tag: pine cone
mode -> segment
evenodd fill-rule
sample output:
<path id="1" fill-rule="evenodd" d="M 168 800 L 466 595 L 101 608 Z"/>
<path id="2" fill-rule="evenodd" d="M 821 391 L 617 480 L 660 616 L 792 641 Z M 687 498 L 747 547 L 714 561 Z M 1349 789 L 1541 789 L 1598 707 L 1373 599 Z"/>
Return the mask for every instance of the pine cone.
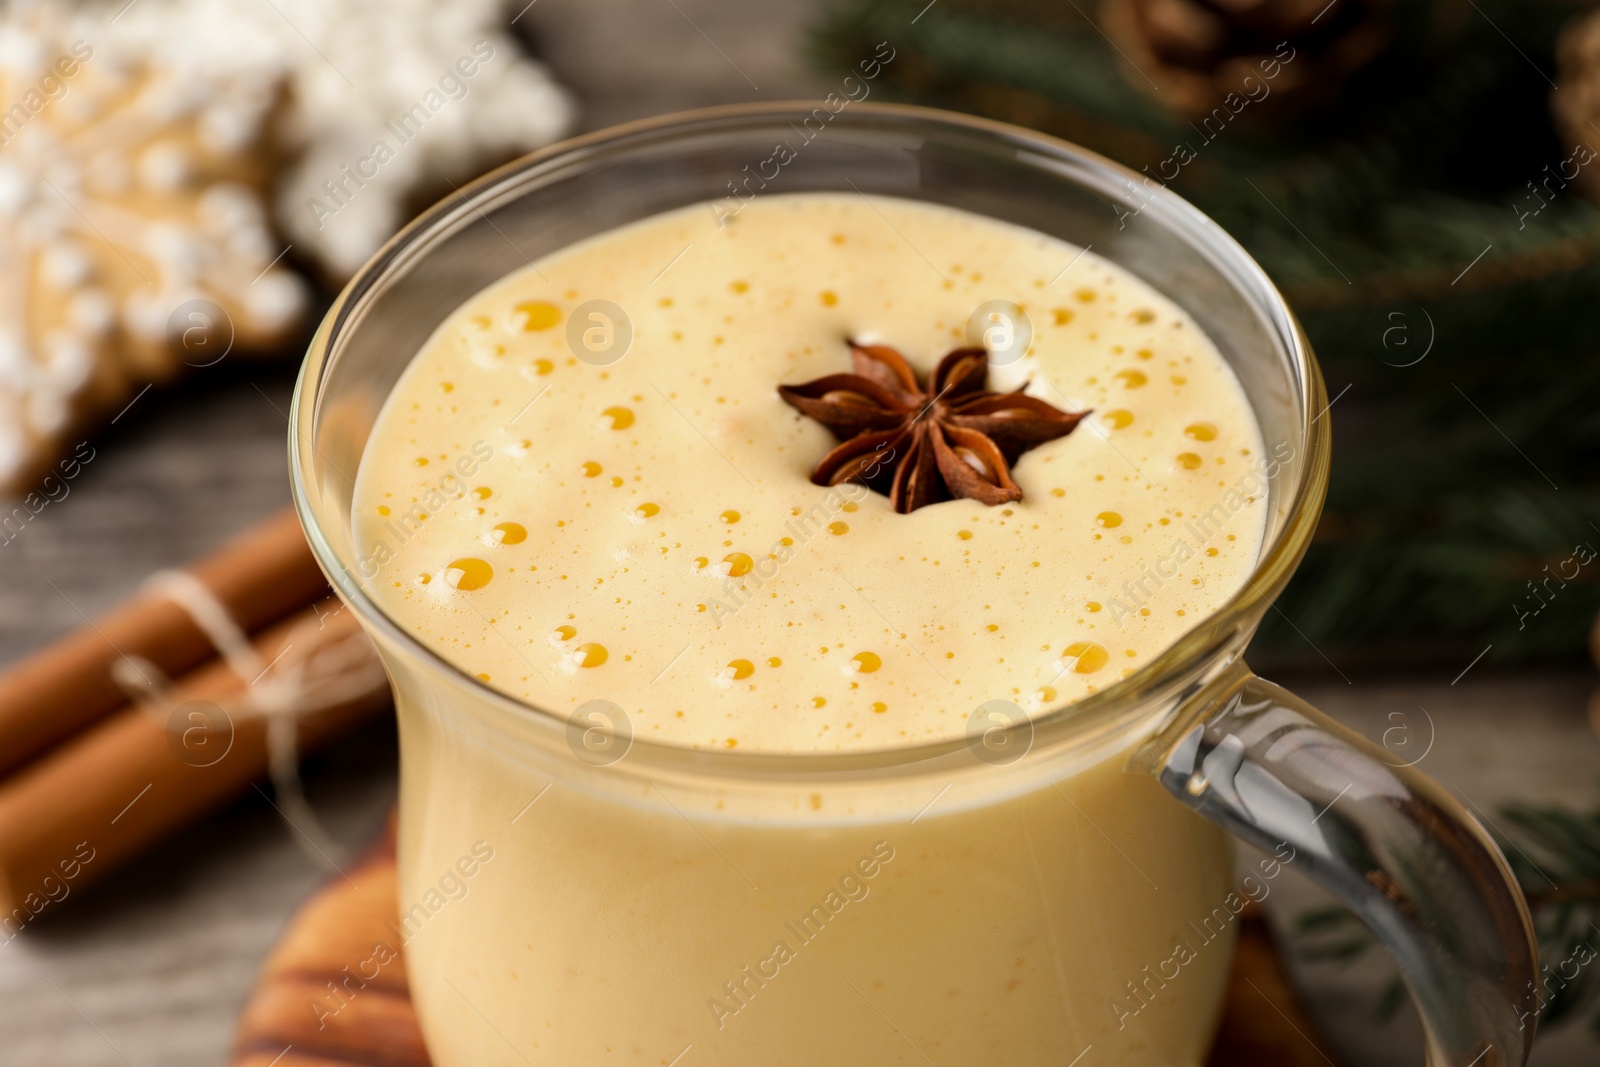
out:
<path id="1" fill-rule="evenodd" d="M 1600 201 L 1600 163 L 1595 163 L 1600 144 L 1600 10 L 1574 17 L 1562 30 L 1556 45 L 1557 78 L 1560 88 L 1551 92 L 1551 110 L 1556 125 L 1571 152 L 1560 164 L 1548 166 L 1535 180 L 1543 189 L 1524 197 L 1526 203 L 1536 208 L 1562 188 L 1567 180 L 1573 180 L 1590 200 Z M 1600 660 L 1600 642 L 1595 650 Z"/>
<path id="2" fill-rule="evenodd" d="M 1101 0 L 1100 18 L 1107 35 L 1132 65 L 1125 71 L 1132 83 L 1180 113 L 1196 119 L 1223 105 L 1231 93 L 1254 109 L 1278 111 L 1289 102 L 1301 107 L 1325 104 L 1338 96 L 1346 80 L 1384 54 L 1397 38 L 1390 12 L 1395 0 Z M 1244 106 L 1231 101 L 1230 112 L 1237 114 Z"/>

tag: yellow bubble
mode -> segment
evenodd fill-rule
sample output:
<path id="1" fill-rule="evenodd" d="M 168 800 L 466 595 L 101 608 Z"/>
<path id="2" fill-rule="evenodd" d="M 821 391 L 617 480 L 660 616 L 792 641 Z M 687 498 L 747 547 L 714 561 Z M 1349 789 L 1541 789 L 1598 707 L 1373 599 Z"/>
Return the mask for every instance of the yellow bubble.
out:
<path id="1" fill-rule="evenodd" d="M 697 569 L 703 569 L 709 566 L 710 562 L 709 558 L 701 556 L 703 557 L 696 557 L 694 561 Z"/>
<path id="2" fill-rule="evenodd" d="M 740 520 L 741 516 L 738 511 L 729 509 L 721 513 L 719 517 L 722 522 L 730 525 L 736 523 Z"/>
<path id="3" fill-rule="evenodd" d="M 742 680 L 751 676 L 755 669 L 754 665 L 751 661 L 744 659 L 733 659 L 725 667 L 726 676 L 735 681 Z"/>
<path id="4" fill-rule="evenodd" d="M 534 360 L 534 368 L 537 375 L 542 376 L 551 374 L 554 369 L 554 365 L 552 361 L 543 358 Z"/>
<path id="5" fill-rule="evenodd" d="M 569 625 L 558 626 L 551 635 L 561 641 L 566 641 L 571 639 L 576 636 L 577 632 L 575 628 Z"/>
<path id="6" fill-rule="evenodd" d="M 737 280 L 730 283 L 729 288 L 736 293 L 744 293 L 748 291 L 750 287 L 747 282 L 741 280 Z"/>
<path id="7" fill-rule="evenodd" d="M 860 673 L 872 673 L 878 670 L 882 665 L 881 658 L 875 653 L 868 651 L 858 652 L 851 660 L 856 664 L 856 670 Z"/>
<path id="8" fill-rule="evenodd" d="M 825 707 L 826 703 L 826 698 L 819 696 L 812 697 L 813 706 L 817 708 Z"/>
<path id="9" fill-rule="evenodd" d="M 1117 372 L 1113 377 L 1123 383 L 1125 387 L 1131 389 L 1141 387 L 1148 383 L 1148 377 L 1142 371 L 1130 369 Z"/>
<path id="10" fill-rule="evenodd" d="M 1059 497 L 1063 497 L 1067 494 L 1064 488 L 1057 487 L 1051 489 L 1052 496 Z"/>
<path id="11" fill-rule="evenodd" d="M 1092 612 L 1097 612 L 1102 610 L 1102 606 L 1099 602 L 1091 601 L 1085 605 L 1087 611 Z"/>
<path id="12" fill-rule="evenodd" d="M 389 516 L 391 513 L 391 509 L 384 505 L 378 505 L 376 511 L 381 516 Z"/>
<path id="13" fill-rule="evenodd" d="M 1058 326 L 1063 326 L 1068 324 L 1074 319 L 1074 312 L 1066 308 L 1055 308 L 1053 311 L 1054 324 Z"/>
<path id="14" fill-rule="evenodd" d="M 1218 555 L 1218 549 L 1215 547 L 1208 547 L 1206 551 L 1206 556 L 1214 557 Z"/>
<path id="15" fill-rule="evenodd" d="M 1093 289 L 1087 288 L 1081 288 L 1073 294 L 1077 300 L 1083 303 L 1091 303 L 1096 299 L 1097 295 Z"/>
<path id="16" fill-rule="evenodd" d="M 821 302 L 825 306 L 831 307 L 837 305 L 838 301 L 838 295 L 832 291 L 823 291 L 820 295 Z"/>
<path id="17" fill-rule="evenodd" d="M 608 653 L 604 646 L 598 643 L 589 642 L 578 646 L 574 653 L 574 661 L 580 668 L 595 668 L 605 663 L 608 657 Z"/>
<path id="18" fill-rule="evenodd" d="M 635 513 L 643 517 L 652 517 L 660 512 L 660 506 L 652 502 L 647 502 L 640 505 L 635 509 Z"/>
<path id="19" fill-rule="evenodd" d="M 775 656 L 768 658 L 767 662 L 768 667 L 775 668 L 779 667 L 783 664 L 781 658 Z"/>
<path id="20" fill-rule="evenodd" d="M 483 500 L 489 499 L 492 495 L 492 489 L 486 486 L 480 486 L 473 489 L 472 492 L 478 499 Z"/>
<path id="21" fill-rule="evenodd" d="M 493 527 L 493 533 L 498 543 L 507 545 L 521 543 L 527 538 L 527 531 L 522 525 L 514 522 L 503 522 Z"/>
<path id="22" fill-rule="evenodd" d="M 871 705 L 871 709 L 874 713 L 879 714 L 885 713 L 888 709 L 886 704 L 882 702 L 875 702 Z"/>
<path id="23" fill-rule="evenodd" d="M 493 578 L 493 569 L 486 561 L 473 557 L 464 557 L 455 560 L 448 565 L 444 575 L 446 582 L 454 588 L 465 591 L 471 591 L 481 588 Z"/>
<path id="24" fill-rule="evenodd" d="M 1156 317 L 1154 312 L 1147 309 L 1135 309 L 1130 316 L 1135 322 L 1142 324 L 1147 324 L 1153 322 Z"/>
<path id="25" fill-rule="evenodd" d="M 1179 453 L 1175 461 L 1181 466 L 1186 469 L 1192 470 L 1197 469 L 1201 466 L 1203 461 L 1199 455 L 1191 452 Z"/>
<path id="26" fill-rule="evenodd" d="M 596 477 L 601 473 L 603 468 L 600 463 L 593 461 L 587 461 L 583 463 L 582 468 L 584 475 L 591 478 Z"/>
<path id="27" fill-rule="evenodd" d="M 960 530 L 957 535 L 961 540 L 970 540 L 973 536 L 972 532 L 968 530 Z"/>
<path id="28" fill-rule="evenodd" d="M 1105 667 L 1109 660 L 1109 653 L 1103 646 L 1092 642 L 1081 641 L 1070 644 L 1063 652 L 1063 659 L 1069 663 L 1071 671 L 1081 674 L 1091 674 Z"/>
<path id="29" fill-rule="evenodd" d="M 848 532 L 849 528 L 848 524 L 842 521 L 835 521 L 829 524 L 828 528 L 830 532 L 835 535 L 842 535 Z"/>
<path id="30" fill-rule="evenodd" d="M 1057 699 L 1057 692 L 1053 687 L 1045 686 L 1037 690 L 1037 696 L 1040 701 L 1046 703 L 1050 703 Z"/>
<path id="31" fill-rule="evenodd" d="M 1125 409 L 1115 409 L 1105 413 L 1104 420 L 1114 429 L 1122 429 L 1132 424 L 1134 420 L 1133 414 Z"/>
<path id="32" fill-rule="evenodd" d="M 748 555 L 741 552 L 733 552 L 724 557 L 723 562 L 726 566 L 726 574 L 731 577 L 741 577 L 749 573 L 753 567 L 753 559 Z"/>
<path id="33" fill-rule="evenodd" d="M 620 487 L 624 485 L 624 479 L 619 476 L 613 476 L 610 480 L 610 484 L 614 487 Z"/>
<path id="34" fill-rule="evenodd" d="M 528 332 L 535 332 L 549 329 L 559 324 L 562 317 L 561 310 L 554 305 L 543 301 L 527 301 L 516 304 L 513 311 L 521 318 L 521 328 Z"/>
<path id="35" fill-rule="evenodd" d="M 1195 422 L 1186 427 L 1184 431 L 1185 435 L 1197 441 L 1208 442 L 1214 440 L 1218 434 L 1217 427 L 1213 424 L 1205 422 Z"/>
<path id="36" fill-rule="evenodd" d="M 841 510 L 847 513 L 853 513 L 859 511 L 859 505 L 852 501 L 843 504 Z"/>
<path id="37" fill-rule="evenodd" d="M 417 457 L 414 461 L 415 465 L 419 467 L 423 467 L 428 465 L 429 461 L 427 457 Z"/>
<path id="38" fill-rule="evenodd" d="M 621 406 L 613 406 L 604 410 L 601 414 L 610 420 L 610 428 L 617 431 L 624 430 L 632 426 L 635 420 L 634 414 L 629 408 Z"/>
<path id="39" fill-rule="evenodd" d="M 441 383 L 441 387 L 442 391 L 448 393 L 453 391 L 455 387 L 453 383 L 447 381 Z"/>
<path id="40" fill-rule="evenodd" d="M 1107 511 L 1097 514 L 1096 521 L 1098 525 L 1105 528 L 1113 528 L 1121 525 L 1123 521 L 1123 517 L 1118 513 L 1110 511 Z"/>

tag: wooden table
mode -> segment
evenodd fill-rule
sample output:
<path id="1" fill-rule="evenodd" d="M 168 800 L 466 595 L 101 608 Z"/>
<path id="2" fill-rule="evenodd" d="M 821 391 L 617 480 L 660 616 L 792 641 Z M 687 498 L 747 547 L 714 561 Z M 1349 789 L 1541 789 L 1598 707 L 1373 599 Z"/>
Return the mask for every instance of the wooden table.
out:
<path id="1" fill-rule="evenodd" d="M 246 800 L 59 910 L 56 918 L 0 946 L 0 1065 L 199 1067 L 223 1061 L 238 1011 L 261 960 L 289 913 L 328 873 L 305 855 L 264 800 Z M 176 392 L 147 394 L 96 446 L 98 454 L 62 501 L 49 505 L 0 555 L 0 662 L 13 660 L 129 594 L 146 573 L 190 559 L 286 503 L 285 416 L 295 368 L 223 362 Z M 587 129 L 670 110 L 722 102 L 818 97 L 826 90 L 797 64 L 801 7 L 764 0 L 544 0 L 525 15 L 560 76 L 583 97 Z M 1435 746 L 1421 765 L 1487 809 L 1505 798 L 1599 801 L 1600 745 L 1582 716 L 1590 672 L 1499 674 L 1477 667 L 1452 687 L 1449 671 L 1413 677 L 1375 677 L 1342 663 L 1351 685 L 1331 671 L 1292 679 L 1306 695 L 1358 728 L 1393 711 L 1414 717 L 1424 707 L 1436 727 Z M 367 731 L 312 762 L 306 771 L 310 797 L 337 839 L 355 849 L 375 832 L 395 793 L 393 733 L 387 726 Z M 1327 1033 L 1339 1036 L 1350 1062 L 1375 1067 L 1418 1063 L 1415 1025 L 1406 1019 L 1384 1030 L 1371 1025 L 1370 1007 L 1385 977 L 1380 967 L 1305 972 Z M 1594 1062 L 1596 1045 L 1569 1033 L 1542 1046 L 1540 1067 Z M 1277 916 L 1293 915 L 1315 897 L 1306 887 L 1286 885 L 1274 900 Z"/>

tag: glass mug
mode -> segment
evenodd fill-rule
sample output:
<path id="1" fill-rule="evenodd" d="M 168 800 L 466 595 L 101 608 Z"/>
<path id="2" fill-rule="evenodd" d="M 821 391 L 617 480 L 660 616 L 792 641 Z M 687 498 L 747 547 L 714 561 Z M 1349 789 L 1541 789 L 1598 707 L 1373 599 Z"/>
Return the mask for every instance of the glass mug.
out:
<path id="1" fill-rule="evenodd" d="M 570 141 L 506 166 L 439 204 L 394 238 L 342 292 L 315 337 L 296 392 L 290 432 L 294 496 L 318 560 L 378 647 L 393 682 L 400 728 L 399 923 L 420 1024 L 438 1067 L 519 1063 L 709 1065 L 1200 1065 L 1217 1025 L 1239 910 L 1287 867 L 1303 871 L 1352 908 L 1395 956 L 1423 1020 L 1430 1065 L 1523 1065 L 1533 1036 L 1536 948 L 1526 907 L 1495 844 L 1445 791 L 1245 667 L 1240 652 L 1303 554 L 1325 494 L 1329 443 L 1326 394 L 1305 337 L 1278 292 L 1243 250 L 1198 211 L 1141 176 L 1069 144 L 1024 129 L 927 109 L 854 104 L 835 114 L 798 103 L 723 108 L 642 122 Z M 869 753 L 772 755 L 678 749 L 633 737 L 621 708 L 531 708 L 495 692 L 421 645 L 374 604 L 367 583 L 392 578 L 352 534 L 352 480 L 381 404 L 417 349 L 460 303 L 500 277 L 574 241 L 683 205 L 709 201 L 714 215 L 765 191 L 857 191 L 951 205 L 1087 245 L 1175 300 L 1208 332 L 1244 386 L 1273 461 L 1260 468 L 1269 520 L 1259 564 L 1235 597 L 1133 676 L 1034 720 L 975 707 L 967 737 Z M 1236 883 L 1229 832 L 1267 852 Z"/>

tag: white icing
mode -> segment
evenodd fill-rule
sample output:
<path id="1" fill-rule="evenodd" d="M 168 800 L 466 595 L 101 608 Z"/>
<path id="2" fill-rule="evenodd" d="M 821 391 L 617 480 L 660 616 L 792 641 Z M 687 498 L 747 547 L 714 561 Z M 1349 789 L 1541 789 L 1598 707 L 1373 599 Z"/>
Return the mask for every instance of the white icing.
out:
<path id="1" fill-rule="evenodd" d="M 109 333 L 114 323 L 115 311 L 113 302 L 108 293 L 100 289 L 84 289 L 73 295 L 68 304 L 68 319 L 84 337 L 101 337 Z"/>
<path id="2" fill-rule="evenodd" d="M 31 190 L 31 184 L 26 176 L 16 167 L 5 161 L 0 161 L 0 217 L 9 218 L 16 216 L 27 201 Z"/>
<path id="3" fill-rule="evenodd" d="M 167 81 L 155 87 L 147 94 L 145 106 L 146 113 L 159 124 L 164 125 L 176 124 L 194 110 L 199 101 L 195 98 L 192 92 L 185 91 L 182 82 Z"/>
<path id="4" fill-rule="evenodd" d="M 38 73 L 46 60 L 44 45 L 42 41 L 31 35 L 6 33 L 0 35 L 0 67 L 6 74 L 22 77 Z"/>
<path id="5" fill-rule="evenodd" d="M 26 415 L 28 423 L 33 430 L 42 435 L 54 433 L 64 428 L 68 415 L 67 396 L 62 392 L 52 388 L 45 387 L 32 392 L 28 397 Z"/>
<path id="6" fill-rule="evenodd" d="M 237 227 L 263 224 L 264 212 L 258 199 L 252 191 L 241 185 L 230 182 L 219 182 L 206 187 L 197 201 L 198 218 L 203 228 L 212 233 L 226 233 Z"/>
<path id="7" fill-rule="evenodd" d="M 266 264 L 278 251 L 274 238 L 262 224 L 248 224 L 240 226 L 227 235 L 226 240 L 229 250 L 246 262 Z"/>
<path id="8" fill-rule="evenodd" d="M 20 471 L 26 459 L 26 440 L 18 420 L 13 412 L 0 410 L 0 476 L 10 477 Z"/>
<path id="9" fill-rule="evenodd" d="M 144 341 L 153 342 L 164 338 L 166 322 L 172 308 L 177 307 L 155 290 L 141 289 L 130 292 L 124 299 L 122 305 L 121 324 L 134 336 Z"/>
<path id="10" fill-rule="evenodd" d="M 63 331 L 53 331 L 45 340 L 44 346 L 47 353 L 47 361 L 45 367 L 45 380 L 65 396 L 73 394 L 88 382 L 92 369 L 93 358 L 89 348 L 81 339 Z"/>
<path id="11" fill-rule="evenodd" d="M 170 278 L 175 276 L 186 280 L 196 278 L 200 274 L 204 252 L 194 233 L 185 225 L 164 220 L 150 224 L 142 241 L 142 250 L 159 264 Z"/>
<path id="12" fill-rule="evenodd" d="M 172 141 L 162 141 L 149 146 L 139 156 L 138 169 L 140 182 L 148 190 L 161 193 L 171 193 L 182 187 L 190 177 L 191 169 L 187 151 L 179 144 Z"/>
<path id="13" fill-rule="evenodd" d="M 87 252 L 81 244 L 71 241 L 61 241 L 44 248 L 39 259 L 39 266 L 42 279 L 51 287 L 60 291 L 69 291 L 77 289 L 89 280 L 94 266 Z"/>
<path id="14" fill-rule="evenodd" d="M 0 386 L 10 386 L 19 388 L 26 385 L 31 373 L 31 364 L 27 357 L 27 348 L 24 340 L 16 329 L 6 329 L 0 332 Z"/>
<path id="15" fill-rule="evenodd" d="M 307 304 L 307 292 L 304 284 L 298 276 L 284 272 L 275 272 L 265 276 L 248 289 L 245 295 L 245 306 L 251 322 L 259 328 L 269 330 L 278 330 L 299 316 Z"/>
<path id="16" fill-rule="evenodd" d="M 403 223 L 419 190 L 434 192 L 476 175 L 493 163 L 547 144 L 567 132 L 573 115 L 571 100 L 539 64 L 526 57 L 504 28 L 506 13 L 500 0 L 290 0 L 140 0 L 109 29 L 116 40 L 130 42 L 178 72 L 201 71 L 239 86 L 247 82 L 259 87 L 280 76 L 289 82 L 282 127 L 300 156 L 281 179 L 274 199 L 278 223 L 292 241 L 341 278 L 354 271 Z M 341 180 L 344 167 L 355 167 L 382 139 L 395 153 L 343 203 L 330 200 L 323 183 Z M 386 125 L 423 101 L 431 89 L 444 101 L 410 141 L 402 142 Z M 231 117 L 212 118 L 213 103 L 200 127 L 206 145 L 232 143 Z M 439 90 L 446 74 L 465 84 L 466 96 L 455 100 Z M 475 72 L 467 79 L 451 69 L 463 58 Z M 313 213 L 308 204 L 320 200 L 332 213 Z M 262 91 L 258 107 L 270 107 L 270 96 Z"/>

